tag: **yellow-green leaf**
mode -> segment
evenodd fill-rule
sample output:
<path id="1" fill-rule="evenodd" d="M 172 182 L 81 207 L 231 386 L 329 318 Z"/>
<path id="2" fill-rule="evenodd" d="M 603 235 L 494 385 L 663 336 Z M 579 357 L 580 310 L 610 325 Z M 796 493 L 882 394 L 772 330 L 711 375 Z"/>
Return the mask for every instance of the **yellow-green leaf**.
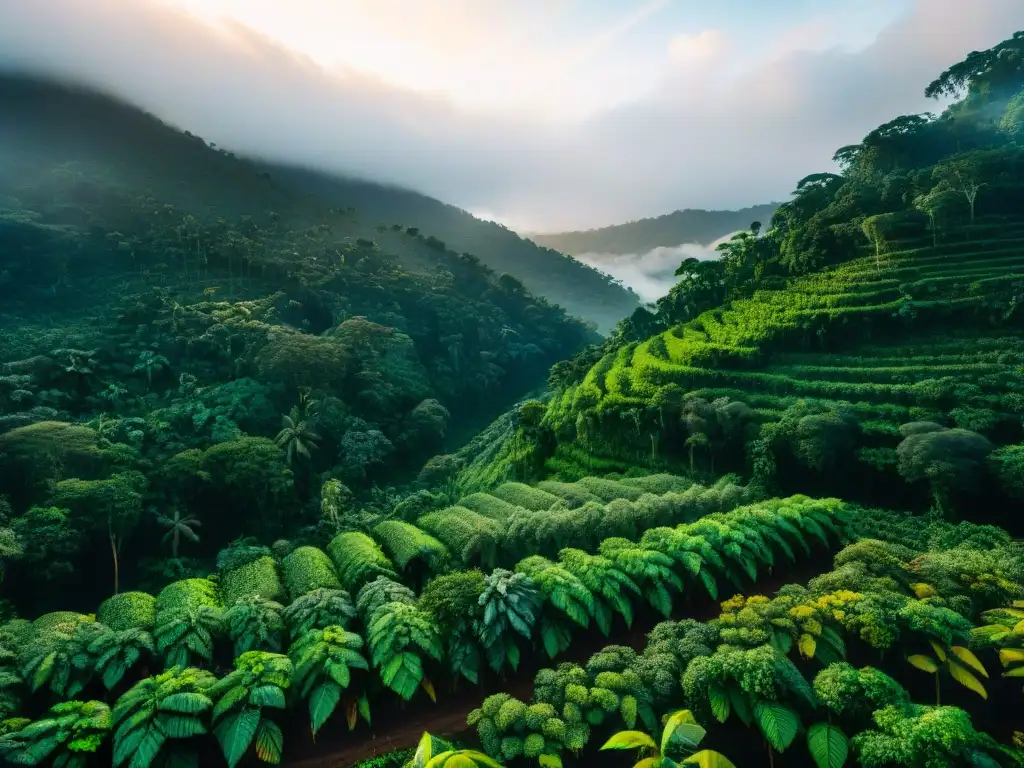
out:
<path id="1" fill-rule="evenodd" d="M 661 768 L 665 762 L 664 758 L 659 756 L 655 757 L 649 757 L 639 761 L 632 768 Z"/>
<path id="2" fill-rule="evenodd" d="M 637 731 L 622 731 L 613 735 L 601 748 L 601 750 L 620 749 L 640 749 L 645 748 L 657 751 L 658 747 L 654 740 L 647 734 Z"/>
<path id="3" fill-rule="evenodd" d="M 437 699 L 435 689 L 432 683 L 428 678 L 424 676 L 421 681 L 421 685 L 428 695 L 432 701 L 432 702 L 436 703 Z"/>
<path id="4" fill-rule="evenodd" d="M 1020 666 L 1010 670 L 1003 673 L 1003 677 L 1012 678 L 1020 678 L 1024 677 L 1024 666 Z"/>
<path id="5" fill-rule="evenodd" d="M 700 768 L 736 768 L 734 764 L 722 753 L 712 750 L 702 750 L 682 760 L 682 764 L 696 765 Z"/>
<path id="6" fill-rule="evenodd" d="M 543 768 L 562 768 L 563 764 L 560 756 L 556 754 L 543 754 L 538 757 L 539 765 Z"/>
<path id="7" fill-rule="evenodd" d="M 936 673 L 938 670 L 938 666 L 934 659 L 922 654 L 916 654 L 909 657 L 907 660 L 911 665 L 923 671 L 931 673 Z"/>
<path id="8" fill-rule="evenodd" d="M 987 699 L 987 692 L 982 684 L 973 673 L 966 668 L 950 658 L 948 666 L 951 676 L 962 685 L 980 695 L 983 699 Z"/>
<path id="9" fill-rule="evenodd" d="M 1018 662 L 1024 662 L 1024 650 L 1003 648 L 999 650 L 999 657 L 1003 666 L 1008 666 L 1013 663 Z"/>
<path id="10" fill-rule="evenodd" d="M 942 646 L 933 641 L 929 640 L 929 643 L 936 655 L 936 656 L 940 662 L 945 662 L 947 658 L 947 654 Z"/>
<path id="11" fill-rule="evenodd" d="M 666 718 L 661 741 L 661 754 L 664 755 L 670 742 L 676 738 L 682 739 L 692 747 L 696 747 L 703 739 L 706 733 L 705 729 L 697 723 L 690 710 L 684 710 L 675 711 Z"/>
<path id="12" fill-rule="evenodd" d="M 952 646 L 951 650 L 964 664 L 980 674 L 985 678 L 989 677 L 987 671 L 972 651 L 965 647 L 959 646 Z"/>
<path id="13" fill-rule="evenodd" d="M 1024 618 L 1013 627 L 1012 632 L 1015 635 L 1024 635 Z"/>
<path id="14" fill-rule="evenodd" d="M 424 732 L 418 744 L 417 749 L 413 757 L 412 762 L 413 766 L 425 766 L 432 758 L 432 752 L 433 740 L 431 736 L 428 732 Z"/>
<path id="15" fill-rule="evenodd" d="M 925 583 L 914 583 L 909 585 L 910 588 L 918 599 L 922 599 L 930 597 L 936 596 L 937 592 L 932 585 Z"/>
<path id="16" fill-rule="evenodd" d="M 810 634 L 805 633 L 799 636 L 798 647 L 801 654 L 807 658 L 813 658 L 817 647 L 817 640 Z"/>

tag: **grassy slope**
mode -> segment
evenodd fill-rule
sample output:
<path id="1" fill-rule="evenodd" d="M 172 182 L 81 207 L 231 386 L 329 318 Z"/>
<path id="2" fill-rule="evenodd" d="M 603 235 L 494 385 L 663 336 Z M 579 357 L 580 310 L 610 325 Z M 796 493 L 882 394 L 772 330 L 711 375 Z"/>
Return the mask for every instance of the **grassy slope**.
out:
<path id="1" fill-rule="evenodd" d="M 680 210 L 665 215 L 592 230 L 530 235 L 536 243 L 571 254 L 594 253 L 633 254 L 646 252 L 658 247 L 669 247 L 692 242 L 707 244 L 738 230 L 746 230 L 753 221 L 761 221 L 765 226 L 778 206 L 774 202 L 734 211 Z"/>

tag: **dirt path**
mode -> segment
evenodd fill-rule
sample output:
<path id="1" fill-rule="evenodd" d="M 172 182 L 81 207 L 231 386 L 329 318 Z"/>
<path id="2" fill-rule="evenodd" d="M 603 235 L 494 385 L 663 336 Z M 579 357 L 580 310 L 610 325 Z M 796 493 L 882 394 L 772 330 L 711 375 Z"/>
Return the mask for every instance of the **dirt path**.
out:
<path id="1" fill-rule="evenodd" d="M 492 679 L 477 687 L 444 697 L 436 706 L 422 700 L 407 709 L 398 708 L 375 715 L 371 731 L 349 735 L 342 724 L 334 735 L 322 730 L 319 745 L 307 744 L 293 748 L 292 753 L 296 758 L 282 763 L 293 768 L 348 768 L 358 762 L 395 750 L 415 747 L 424 732 L 440 736 L 453 736 L 470 732 L 465 719 L 487 696 L 500 692 L 506 692 L 524 701 L 531 700 L 536 670 L 564 662 L 585 663 L 595 652 L 609 645 L 627 645 L 640 652 L 645 646 L 647 634 L 663 617 L 645 613 L 630 629 L 620 625 L 606 638 L 595 632 L 580 635 L 567 652 L 554 660 L 538 659 L 539 663 L 521 668 L 514 678 L 504 681 Z M 816 557 L 793 568 L 761 580 L 746 591 L 771 594 L 787 583 L 802 583 L 831 567 L 831 554 Z M 720 605 L 705 596 L 674 613 L 673 619 L 691 618 L 704 621 L 716 618 L 720 611 Z"/>

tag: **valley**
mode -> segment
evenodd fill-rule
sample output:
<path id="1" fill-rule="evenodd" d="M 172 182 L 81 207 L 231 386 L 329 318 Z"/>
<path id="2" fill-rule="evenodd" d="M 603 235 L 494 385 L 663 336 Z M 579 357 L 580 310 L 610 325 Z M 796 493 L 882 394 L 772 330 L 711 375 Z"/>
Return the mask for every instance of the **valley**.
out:
<path id="1" fill-rule="evenodd" d="M 835 170 L 802 177 L 788 201 L 736 211 L 682 211 L 613 228 L 526 238 L 417 192 L 236 155 L 101 92 L 12 73 L 0 75 L 0 759 L 11 765 L 141 768 L 274 764 L 311 768 L 462 768 L 596 766 L 1011 768 L 1024 765 L 1024 520 L 1024 31 L 935 73 L 923 92 L 946 99 L 940 114 L 899 115 L 834 153 Z M 650 304 L 570 254 L 635 252 L 726 237 L 712 259 L 682 258 L 667 294 Z"/>

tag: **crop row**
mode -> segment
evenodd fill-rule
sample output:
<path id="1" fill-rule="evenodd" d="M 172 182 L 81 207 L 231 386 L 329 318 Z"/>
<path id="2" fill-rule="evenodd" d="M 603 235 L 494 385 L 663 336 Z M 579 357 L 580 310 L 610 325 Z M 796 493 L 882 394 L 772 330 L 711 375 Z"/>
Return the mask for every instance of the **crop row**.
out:
<path id="1" fill-rule="evenodd" d="M 594 624 L 607 635 L 617 615 L 629 624 L 642 603 L 670 616 L 675 597 L 697 584 L 717 600 L 721 582 L 739 587 L 781 562 L 809 553 L 814 542 L 832 549 L 841 540 L 853 510 L 834 499 L 815 500 L 799 496 L 742 507 L 682 525 L 647 530 L 637 543 L 621 538 L 606 539 L 595 553 L 565 547 L 554 560 L 532 554 L 510 570 L 445 572 L 435 576 L 419 598 L 401 580 L 418 560 L 439 555 L 427 534 L 399 527 L 381 533 L 393 547 L 391 558 L 366 533 L 340 533 L 324 551 L 311 547 L 296 549 L 278 564 L 270 557 L 240 558 L 217 579 L 189 579 L 169 584 L 155 597 L 137 592 L 116 595 L 101 605 L 96 618 L 63 612 L 5 624 L 7 695 L 13 698 L 22 679 L 32 691 L 71 700 L 83 692 L 111 691 L 151 661 L 164 661 L 167 672 L 137 681 L 95 725 L 98 742 L 112 728 L 115 760 L 147 768 L 189 746 L 183 740 L 206 731 L 211 711 L 226 759 L 234 767 L 255 742 L 257 756 L 271 763 L 280 761 L 282 733 L 272 713 L 290 703 L 307 705 L 314 734 L 336 710 L 347 712 L 351 728 L 359 715 L 369 719 L 369 700 L 385 687 L 407 700 L 421 688 L 435 698 L 434 673 L 476 681 L 485 665 L 496 671 L 517 666 L 524 652 L 538 645 L 552 658 L 570 646 L 573 632 Z M 32 749 L 64 766 L 77 745 L 64 731 L 40 746 L 37 736 L 55 734 L 42 726 L 26 728 L 0 739 L 0 747 L 9 753 Z M 236 670 L 220 680 L 202 669 L 214 663 L 229 640 Z M 655 477 L 650 484 L 672 487 L 672 479 Z M 94 714 L 108 705 L 89 701 Z M 68 716 L 83 704 L 63 705 Z"/>

